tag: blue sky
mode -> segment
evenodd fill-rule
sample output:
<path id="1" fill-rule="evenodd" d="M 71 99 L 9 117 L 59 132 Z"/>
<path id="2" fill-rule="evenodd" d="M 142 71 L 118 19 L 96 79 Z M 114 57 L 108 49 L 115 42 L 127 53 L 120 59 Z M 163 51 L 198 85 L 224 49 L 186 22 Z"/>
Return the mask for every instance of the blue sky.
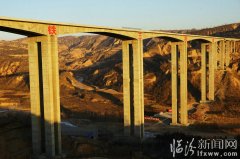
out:
<path id="1" fill-rule="evenodd" d="M 149 30 L 154 29 L 186 29 L 212 27 L 219 25 L 232 23 L 236 22 L 240 22 L 240 0 L 3 0 L 1 3 L 0 16 L 5 16 L 9 17 L 33 19 L 46 20 L 64 22 L 68 22 L 80 24 L 88 24 L 118 27 L 129 27 L 140 28 Z M 17 36 L 9 36 L 11 35 L 0 33 L 0 39 L 6 38 L 14 38 Z"/>

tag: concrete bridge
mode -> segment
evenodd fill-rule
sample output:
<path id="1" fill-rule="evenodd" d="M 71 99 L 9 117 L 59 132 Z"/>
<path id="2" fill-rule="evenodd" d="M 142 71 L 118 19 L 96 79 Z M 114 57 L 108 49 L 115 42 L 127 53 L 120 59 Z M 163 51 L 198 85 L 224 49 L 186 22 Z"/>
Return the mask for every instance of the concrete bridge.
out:
<path id="1" fill-rule="evenodd" d="M 172 93 L 172 125 L 176 124 L 185 126 L 188 125 L 187 88 L 187 57 L 188 59 L 187 47 L 189 41 L 197 40 L 202 42 L 201 47 L 201 102 L 207 102 L 206 92 L 207 88 L 207 79 L 209 84 L 209 93 L 208 100 L 214 101 L 214 73 L 216 69 L 226 69 L 231 61 L 231 56 L 236 52 L 236 42 L 240 39 L 228 38 L 205 36 L 182 34 L 154 31 L 135 30 L 83 25 L 30 20 L 0 17 L 0 31 L 2 31 L 24 35 L 29 37 L 28 46 L 29 54 L 30 88 L 31 103 L 32 125 L 32 141 L 33 153 L 37 155 L 45 152 L 49 156 L 55 156 L 61 154 L 62 150 L 61 145 L 60 110 L 59 79 L 58 56 L 58 48 L 57 35 L 80 33 L 93 33 L 117 38 L 122 40 L 123 78 L 124 110 L 124 133 L 128 136 L 132 135 L 143 139 L 144 131 L 144 107 L 143 62 L 143 40 L 156 37 L 165 39 L 171 42 Z M 207 78 L 207 70 L 209 65 L 209 78 Z M 178 74 L 180 74 L 180 81 L 178 81 Z M 207 58 L 207 49 L 209 58 Z M 181 92 L 178 97 L 178 91 Z M 180 82 L 180 87 L 177 86 Z"/>

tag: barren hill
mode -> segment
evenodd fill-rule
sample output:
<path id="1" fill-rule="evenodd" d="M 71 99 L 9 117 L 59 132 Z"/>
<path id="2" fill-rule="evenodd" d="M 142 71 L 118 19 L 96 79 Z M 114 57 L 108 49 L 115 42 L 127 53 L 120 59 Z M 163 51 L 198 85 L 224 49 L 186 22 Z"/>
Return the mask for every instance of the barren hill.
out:
<path id="1" fill-rule="evenodd" d="M 183 33 L 191 34 L 202 35 L 214 36 L 234 38 L 240 38 L 240 23 L 234 23 L 232 24 L 228 24 L 214 27 L 210 28 L 199 29 L 183 30 L 169 30 L 170 32 Z"/>

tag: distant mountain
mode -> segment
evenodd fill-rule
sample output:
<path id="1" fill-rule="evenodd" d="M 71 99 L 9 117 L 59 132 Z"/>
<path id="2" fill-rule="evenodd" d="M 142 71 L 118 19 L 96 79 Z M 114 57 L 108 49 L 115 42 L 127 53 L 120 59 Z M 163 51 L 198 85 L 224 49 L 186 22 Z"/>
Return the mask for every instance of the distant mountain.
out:
<path id="1" fill-rule="evenodd" d="M 228 24 L 215 27 L 209 28 L 199 29 L 183 30 L 166 30 L 170 32 L 181 33 L 191 34 L 200 35 L 214 36 L 225 37 L 240 38 L 240 23 L 234 23 L 232 24 Z"/>

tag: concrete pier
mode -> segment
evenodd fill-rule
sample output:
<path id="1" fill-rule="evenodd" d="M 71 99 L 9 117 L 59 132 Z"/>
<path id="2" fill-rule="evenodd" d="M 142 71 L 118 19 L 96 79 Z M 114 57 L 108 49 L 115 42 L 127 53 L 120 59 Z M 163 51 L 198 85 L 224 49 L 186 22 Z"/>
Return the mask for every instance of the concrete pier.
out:
<path id="1" fill-rule="evenodd" d="M 59 79 L 59 75 L 58 50 L 58 45 L 57 36 L 55 35 L 51 35 L 50 38 L 50 42 L 52 61 L 52 74 L 53 92 L 53 96 L 54 114 L 54 122 L 55 148 L 56 154 L 60 154 L 62 153 L 61 134 L 61 119 L 60 100 L 60 90 Z"/>
<path id="2" fill-rule="evenodd" d="M 180 93 L 180 123 L 183 125 L 188 125 L 188 113 L 187 96 L 187 69 L 187 55 L 188 57 L 187 48 L 187 41 L 183 41 L 180 48 Z"/>
<path id="3" fill-rule="evenodd" d="M 171 46 L 172 47 L 171 52 L 171 58 L 172 76 L 172 125 L 180 124 L 183 125 L 188 125 L 188 114 L 187 95 L 187 42 L 180 42 L 176 43 L 172 43 Z M 180 59 L 180 102 L 178 102 L 178 86 L 177 88 L 178 82 L 178 56 L 178 51 L 179 49 Z"/>
<path id="4" fill-rule="evenodd" d="M 144 101 L 143 78 L 143 59 L 142 40 L 133 40 L 129 41 L 123 41 L 122 45 L 123 51 L 123 76 L 124 106 L 124 131 L 125 135 L 133 135 L 140 138 L 143 138 L 144 134 Z"/>
<path id="5" fill-rule="evenodd" d="M 208 84 L 209 88 L 209 99 L 210 101 L 214 101 L 215 99 L 215 80 L 214 82 L 215 76 L 215 66 L 214 66 L 216 62 L 215 60 L 216 54 L 216 49 L 217 49 L 216 47 L 217 43 L 213 42 L 210 44 L 209 45 L 210 48 L 208 49 L 210 50 L 209 55 L 209 86 Z"/>
<path id="6" fill-rule="evenodd" d="M 41 126 L 45 126 L 43 125 L 42 125 L 44 121 L 44 115 L 41 111 L 43 108 L 43 104 L 40 95 L 40 87 L 39 77 L 40 79 L 39 72 L 38 52 L 38 47 L 36 41 L 35 43 L 35 38 L 29 38 L 28 40 L 29 60 L 29 68 L 30 84 L 30 90 L 31 94 L 30 97 L 31 103 L 31 112 L 32 118 L 31 116 L 32 128 L 32 146 L 33 152 L 36 156 L 42 153 L 42 149 L 44 145 L 42 145 L 42 140 L 46 140 L 41 138 L 45 137 L 44 136 L 45 132 L 43 130 L 45 129 Z"/>
<path id="7" fill-rule="evenodd" d="M 45 153 L 49 156 L 54 156 L 61 153 L 60 113 L 59 90 L 58 55 L 57 45 L 57 41 L 55 36 L 38 36 L 40 37 L 29 38 L 29 62 L 30 68 L 35 68 L 30 70 L 30 92 L 31 100 L 32 122 L 32 127 L 37 131 L 33 131 L 32 137 L 33 147 L 34 154 Z M 38 123 L 42 124 L 40 127 Z M 41 135 L 40 140 L 38 139 Z"/>
<path id="8" fill-rule="evenodd" d="M 206 78 L 207 74 L 206 69 L 206 47 L 207 45 L 205 44 L 201 44 L 201 102 L 203 103 L 207 101 L 206 98 L 206 83 L 207 85 L 206 81 L 207 83 Z"/>
<path id="9" fill-rule="evenodd" d="M 220 67 L 223 71 L 225 68 L 225 56 L 226 52 L 225 45 L 225 41 L 220 41 L 221 52 L 220 55 L 221 53 L 220 58 Z"/>
<path id="10" fill-rule="evenodd" d="M 236 51 L 236 43 L 237 42 L 233 41 L 233 49 L 232 60 L 235 55 Z"/>
<path id="11" fill-rule="evenodd" d="M 133 91 L 131 88 L 133 87 L 132 82 L 132 77 L 130 77 L 130 72 L 132 72 L 132 47 L 129 42 L 130 41 L 123 41 L 122 44 L 122 54 L 123 72 L 123 94 L 124 108 L 123 106 L 124 114 L 124 134 L 127 136 L 129 136 L 134 133 L 133 132 L 134 119 L 133 118 Z M 131 84 L 130 82 L 131 79 Z"/>
<path id="12" fill-rule="evenodd" d="M 226 59 L 225 57 L 226 61 L 225 60 L 226 63 L 226 67 L 228 67 L 230 62 L 230 56 L 231 48 L 230 41 L 226 41 L 226 55 L 225 53 Z"/>
<path id="13" fill-rule="evenodd" d="M 177 43 L 173 43 L 172 41 L 171 46 L 171 74 L 172 90 L 172 125 L 175 125 L 179 123 L 178 114 L 178 92 L 177 88 L 178 82 L 178 54 L 177 49 L 178 51 L 178 47 Z"/>
<path id="14" fill-rule="evenodd" d="M 132 44 L 133 50 L 133 78 L 134 104 L 134 135 L 138 137 L 142 138 L 144 134 L 144 110 L 143 112 L 144 106 L 144 102 L 143 104 L 144 99 L 143 84 L 143 42 L 140 38 L 139 40 L 133 40 Z"/>

